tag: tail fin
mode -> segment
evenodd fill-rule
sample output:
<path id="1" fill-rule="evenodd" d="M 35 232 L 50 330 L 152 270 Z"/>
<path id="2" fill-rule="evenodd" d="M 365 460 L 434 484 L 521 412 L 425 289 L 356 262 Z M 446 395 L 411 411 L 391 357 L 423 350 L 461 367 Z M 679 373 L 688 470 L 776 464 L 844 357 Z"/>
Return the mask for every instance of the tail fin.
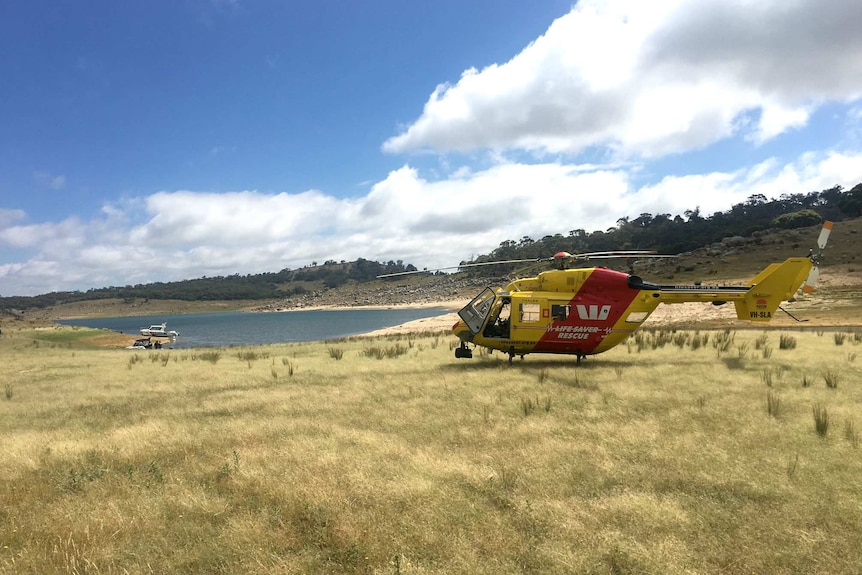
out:
<path id="1" fill-rule="evenodd" d="M 813 263 L 810 257 L 788 258 L 783 264 L 772 264 L 765 269 L 750 282 L 751 287 L 742 299 L 734 301 L 738 319 L 753 321 L 770 321 L 781 303 L 794 297 L 797 291 L 806 279 L 813 267 Z"/>

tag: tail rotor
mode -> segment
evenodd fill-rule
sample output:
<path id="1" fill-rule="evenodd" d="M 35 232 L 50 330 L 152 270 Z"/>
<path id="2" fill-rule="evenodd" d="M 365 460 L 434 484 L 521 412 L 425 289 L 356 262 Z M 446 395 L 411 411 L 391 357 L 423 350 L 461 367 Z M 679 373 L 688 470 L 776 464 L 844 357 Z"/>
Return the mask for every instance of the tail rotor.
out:
<path id="1" fill-rule="evenodd" d="M 820 275 L 819 268 L 823 253 L 826 246 L 833 227 L 833 223 L 827 220 L 824 224 L 817 241 L 818 251 L 816 254 L 812 251 L 809 256 L 813 264 L 813 266 L 803 286 L 803 292 L 806 294 L 812 293 Z"/>

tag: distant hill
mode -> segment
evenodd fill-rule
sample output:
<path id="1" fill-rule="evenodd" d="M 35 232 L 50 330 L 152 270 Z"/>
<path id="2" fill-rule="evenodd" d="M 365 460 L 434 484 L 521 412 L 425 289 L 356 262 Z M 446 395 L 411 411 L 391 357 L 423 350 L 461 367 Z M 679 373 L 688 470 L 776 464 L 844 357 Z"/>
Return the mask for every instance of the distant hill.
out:
<path id="1" fill-rule="evenodd" d="M 385 264 L 360 258 L 353 262 L 340 262 L 330 261 L 295 270 L 286 269 L 273 273 L 208 277 L 174 282 L 159 282 L 130 286 L 98 288 L 85 291 L 54 292 L 36 296 L 0 298 L 0 310 L 25 310 L 85 301 L 108 299 L 118 299 L 130 302 L 137 300 L 226 301 L 266 300 L 300 295 L 318 290 L 335 288 L 350 282 L 362 283 L 375 280 L 378 275 L 417 270 L 414 266 L 398 261 Z"/>
<path id="2" fill-rule="evenodd" d="M 853 264 L 859 252 L 860 217 L 862 213 L 862 183 L 847 191 L 837 187 L 807 194 L 785 194 L 772 201 L 761 195 L 754 195 L 727 211 L 705 216 L 696 208 L 679 215 L 643 213 L 636 217 L 622 217 L 614 227 L 589 233 L 581 228 L 535 240 L 528 237 L 504 241 L 491 253 L 477 257 L 474 263 L 515 259 L 537 259 L 562 251 L 574 253 L 629 249 L 651 249 L 661 253 L 686 255 L 667 261 L 652 260 L 638 263 L 638 269 L 660 276 L 654 279 L 703 279 L 745 276 L 769 263 L 794 255 L 805 255 L 810 247 L 814 247 L 820 224 L 824 219 L 839 222 L 830 243 L 826 264 Z M 370 299 L 357 291 L 361 285 L 376 282 L 383 286 L 409 286 L 402 277 L 379 283 L 378 275 L 416 270 L 415 266 L 399 261 L 383 263 L 360 258 L 352 262 L 329 261 L 296 270 L 286 269 L 271 273 L 209 277 L 181 281 L 52 293 L 28 297 L 0 297 L 0 310 L 31 310 L 84 301 L 117 300 L 131 304 L 138 301 L 171 300 L 194 302 L 235 302 L 319 299 L 320 293 L 332 290 L 353 294 L 350 301 L 362 302 Z M 501 276 L 516 272 L 518 267 L 511 265 L 470 268 L 469 277 Z M 628 266 L 630 262 L 607 262 L 608 267 Z M 457 286 L 451 286 L 452 293 L 459 291 Z"/>

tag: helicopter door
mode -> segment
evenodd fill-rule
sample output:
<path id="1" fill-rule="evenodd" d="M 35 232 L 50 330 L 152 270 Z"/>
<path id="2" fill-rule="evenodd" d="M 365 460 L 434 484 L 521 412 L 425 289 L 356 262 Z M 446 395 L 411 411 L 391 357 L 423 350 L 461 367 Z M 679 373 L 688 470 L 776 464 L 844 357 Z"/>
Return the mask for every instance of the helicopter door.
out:
<path id="1" fill-rule="evenodd" d="M 468 304 L 458 312 L 459 317 L 463 320 L 470 330 L 474 335 L 480 332 L 485 321 L 493 306 L 495 298 L 495 294 L 490 288 L 486 288 Z"/>

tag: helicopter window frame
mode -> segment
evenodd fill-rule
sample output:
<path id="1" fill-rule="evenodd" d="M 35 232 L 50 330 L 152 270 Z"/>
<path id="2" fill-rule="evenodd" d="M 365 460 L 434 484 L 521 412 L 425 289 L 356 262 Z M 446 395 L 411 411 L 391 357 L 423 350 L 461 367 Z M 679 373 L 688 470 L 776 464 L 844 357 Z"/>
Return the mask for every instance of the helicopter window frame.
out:
<path id="1" fill-rule="evenodd" d="M 537 323 L 541 321 L 542 313 L 542 306 L 540 302 L 523 302 L 519 304 L 519 311 L 520 323 Z"/>
<path id="2" fill-rule="evenodd" d="M 553 321 L 566 321 L 571 313 L 571 305 L 567 303 L 565 304 L 555 304 L 551 303 L 551 317 Z"/>

